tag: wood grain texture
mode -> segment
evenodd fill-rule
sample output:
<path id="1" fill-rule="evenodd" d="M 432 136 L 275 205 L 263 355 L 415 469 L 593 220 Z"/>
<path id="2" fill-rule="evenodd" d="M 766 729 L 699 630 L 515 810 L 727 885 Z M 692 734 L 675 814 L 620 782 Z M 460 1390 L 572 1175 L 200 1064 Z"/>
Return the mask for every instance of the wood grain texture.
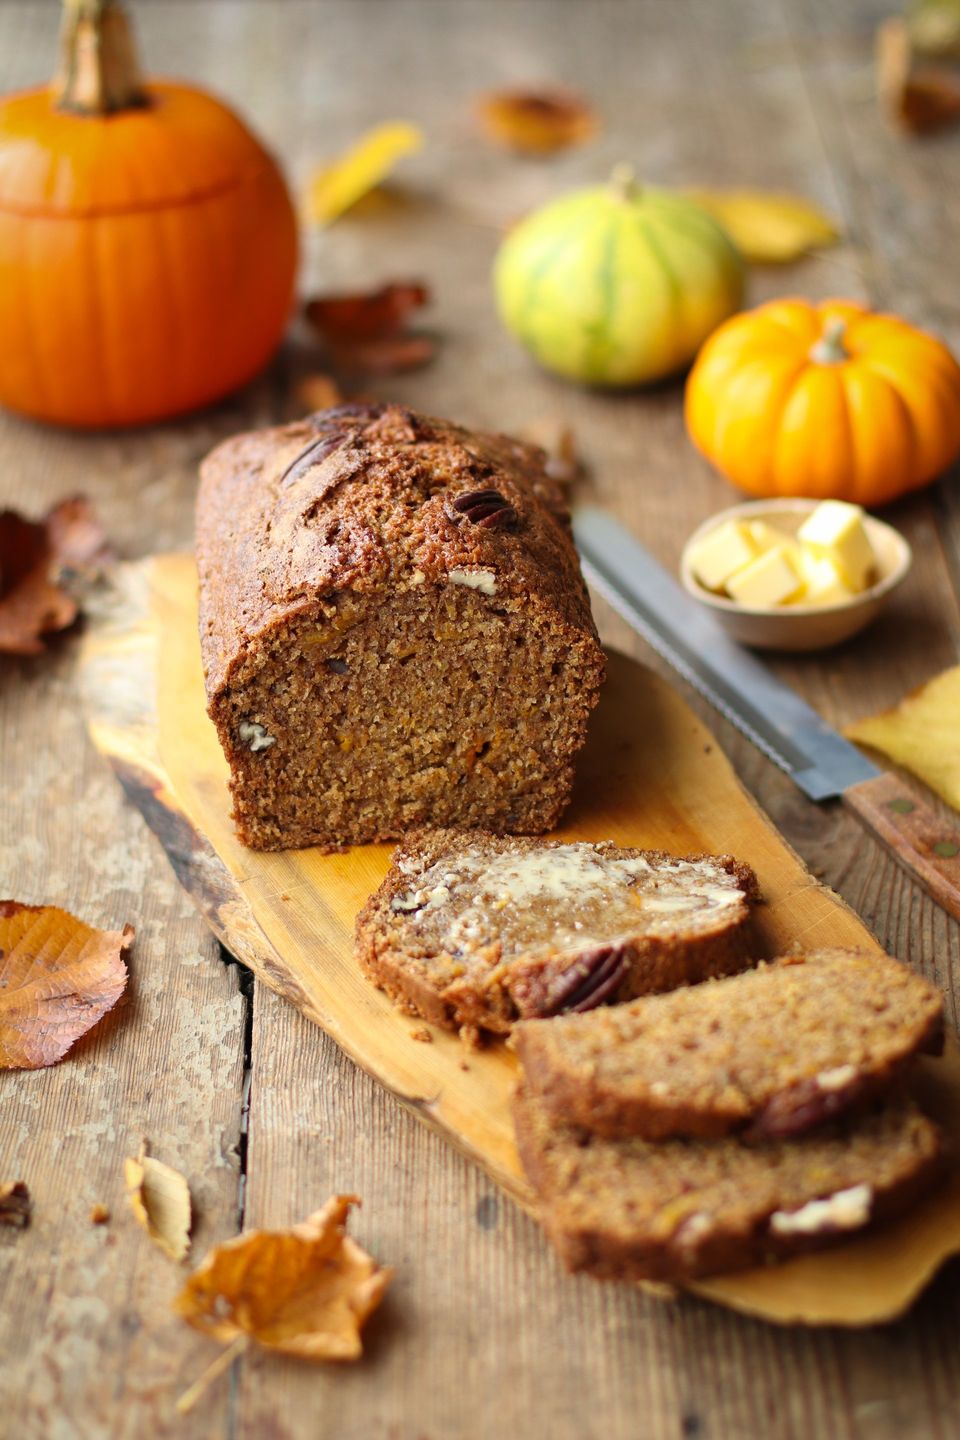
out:
<path id="1" fill-rule="evenodd" d="M 889 131 L 872 104 L 871 35 L 889 0 L 672 0 L 362 0 L 137 0 L 136 25 L 155 72 L 189 76 L 242 104 L 296 181 L 367 125 L 394 115 L 423 122 L 431 142 L 404 170 L 404 183 L 329 231 L 307 237 L 302 290 L 354 287 L 421 273 L 436 289 L 430 320 L 444 342 L 434 368 L 384 383 L 380 393 L 473 423 L 516 429 L 572 424 L 591 471 L 590 496 L 612 508 L 670 566 L 693 527 L 735 496 L 685 442 L 675 385 L 636 397 L 597 397 L 544 378 L 497 328 L 486 273 L 502 228 L 532 204 L 630 158 L 651 181 L 760 184 L 801 190 L 844 220 L 848 243 L 789 269 L 752 272 L 751 302 L 781 293 L 866 295 L 960 341 L 960 289 L 948 262 L 960 239 L 960 136 L 914 145 Z M 490 1182 L 410 1117 L 288 1005 L 258 988 L 252 1037 L 254 1123 L 247 1152 L 250 1217 L 296 1218 L 352 1173 L 366 1200 L 356 1228 L 402 1275 L 361 1369 L 347 1373 L 246 1361 L 232 1411 L 225 1384 L 178 1433 L 303 1439 L 344 1434 L 379 1440 L 478 1440 L 494 1432 L 621 1440 L 810 1440 L 946 1439 L 960 1429 L 960 1289 L 954 1264 L 902 1322 L 871 1332 L 782 1332 L 693 1301 L 670 1308 L 628 1290 L 562 1277 L 534 1227 L 514 1206 L 498 1205 L 492 1230 L 473 1218 Z M 107 873 L 129 874 L 137 924 L 149 915 L 161 967 L 173 967 L 180 952 L 203 953 L 218 978 L 214 951 L 155 845 L 85 744 L 68 639 L 50 662 L 5 667 L 0 683 L 4 803 L 0 810 L 0 876 L 25 899 L 55 899 L 113 924 L 114 881 L 102 881 L 101 849 L 119 858 Z M 196 461 L 222 435 L 293 414 L 292 385 L 317 360 L 299 330 L 264 379 L 217 409 L 136 435 L 79 436 L 0 418 L 0 499 L 34 514 L 79 488 L 93 495 L 126 556 L 189 544 Z M 835 653 L 776 663 L 781 673 L 836 725 L 888 706 L 960 654 L 960 487 L 951 480 L 886 512 L 909 536 L 919 560 L 895 606 L 869 633 Z M 960 929 L 922 893 L 844 807 L 813 807 L 754 749 L 692 696 L 748 786 L 809 865 L 854 906 L 882 943 L 941 984 L 956 1024 Z M 50 1332 L 63 1382 L 47 1387 L 42 1353 L 34 1368 L 5 1364 L 4 1418 L 20 1436 L 95 1436 L 147 1432 L 170 1395 L 166 1319 L 138 1289 L 123 1314 L 138 1325 L 137 1372 L 125 1371 L 113 1307 Z M 598 101 L 606 128 L 597 143 L 544 164 L 508 160 L 479 139 L 468 111 L 477 90 L 542 78 L 567 81 Z M 51 1222 L 43 1257 L 1 1247 L 0 1270 L 18 1299 L 1 1324 L 41 1337 L 48 1314 L 66 1314 L 83 1289 L 74 1273 L 46 1265 L 81 1236 L 71 1211 Z M 46 78 L 59 21 L 56 0 L 6 0 L 0 7 L 0 90 Z M 70 1111 L 47 1098 L 30 1112 L 35 1153 L 60 1143 Z M 165 1030 L 172 1050 L 151 1102 L 162 1119 L 180 1046 L 193 1020 Z M 605 640 L 660 665 L 603 605 L 596 608 Z M 243 1039 L 230 987 L 213 1004 L 221 1034 Z M 78 1121 L 79 1168 L 101 1157 Z M 192 971 L 199 1009 L 208 1016 L 210 978 Z M 61 1081 L 24 1076 L 36 1098 Z M 102 1394 L 86 1372 L 99 1364 L 110 1378 Z M 82 1090 L 93 1117 L 108 1091 Z M 111 1081 L 109 1102 L 124 1119 L 124 1102 Z M 161 989 L 156 1023 L 170 1023 Z"/>

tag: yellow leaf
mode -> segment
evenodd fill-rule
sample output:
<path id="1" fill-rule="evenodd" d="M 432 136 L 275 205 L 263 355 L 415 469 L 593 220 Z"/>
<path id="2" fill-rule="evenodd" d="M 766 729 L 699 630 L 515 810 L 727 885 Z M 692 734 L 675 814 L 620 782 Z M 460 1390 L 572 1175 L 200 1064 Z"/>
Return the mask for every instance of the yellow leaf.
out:
<path id="1" fill-rule="evenodd" d="M 326 225 L 338 218 L 386 178 L 400 159 L 421 149 L 424 141 L 423 131 L 417 126 L 406 122 L 388 122 L 368 131 L 344 154 L 332 164 L 316 171 L 308 183 L 305 204 L 307 220 L 318 225 Z"/>
<path id="2" fill-rule="evenodd" d="M 145 1147 L 141 1147 L 140 1154 L 135 1158 L 127 1158 L 123 1164 L 128 1197 L 136 1218 L 154 1241 L 171 1259 L 180 1262 L 185 1259 L 190 1245 L 189 1233 L 192 1219 L 190 1192 L 186 1181 L 180 1173 L 145 1153 Z"/>
<path id="3" fill-rule="evenodd" d="M 394 1272 L 380 1265 L 345 1233 L 350 1206 L 359 1202 L 355 1196 L 333 1196 L 322 1209 L 291 1229 L 272 1232 L 254 1230 L 216 1247 L 189 1278 L 175 1303 L 176 1310 L 193 1326 L 226 1345 L 248 1336 L 268 1348 L 311 1359 L 352 1360 L 361 1355 L 360 1329 L 379 1302 Z"/>
<path id="4" fill-rule="evenodd" d="M 856 742 L 869 745 L 919 777 L 956 809 L 960 810 L 960 665 L 942 672 L 889 710 L 846 727 L 845 734 Z"/>
<path id="5" fill-rule="evenodd" d="M 746 260 L 761 263 L 788 263 L 815 249 L 834 245 L 841 234 L 832 221 L 810 202 L 800 196 L 757 190 L 719 190 L 697 189 L 689 192 L 691 198 L 721 223 Z"/>

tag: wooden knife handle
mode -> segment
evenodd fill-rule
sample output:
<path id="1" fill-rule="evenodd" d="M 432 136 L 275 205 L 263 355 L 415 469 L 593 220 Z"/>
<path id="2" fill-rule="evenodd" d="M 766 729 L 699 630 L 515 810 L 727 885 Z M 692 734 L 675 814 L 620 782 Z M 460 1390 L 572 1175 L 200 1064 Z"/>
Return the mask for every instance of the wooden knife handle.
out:
<path id="1" fill-rule="evenodd" d="M 890 850 L 899 863 L 915 877 L 931 897 L 949 913 L 960 920 L 960 833 L 941 821 L 932 809 L 895 775 L 887 773 L 852 786 L 844 792 L 843 799 Z"/>

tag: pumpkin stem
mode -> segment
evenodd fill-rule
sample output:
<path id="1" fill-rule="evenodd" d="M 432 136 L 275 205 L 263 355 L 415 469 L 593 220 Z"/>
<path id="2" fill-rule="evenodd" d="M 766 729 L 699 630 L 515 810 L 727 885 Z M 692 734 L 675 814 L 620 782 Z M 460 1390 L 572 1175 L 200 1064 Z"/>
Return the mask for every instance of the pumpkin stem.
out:
<path id="1" fill-rule="evenodd" d="M 826 322 L 822 335 L 809 350 L 809 359 L 816 364 L 840 364 L 849 358 L 849 352 L 845 345 L 846 321 L 837 315 Z"/>
<path id="2" fill-rule="evenodd" d="M 118 0 L 64 0 L 59 68 L 52 87 L 56 108 L 88 116 L 104 115 L 149 104 L 149 99 L 141 74 L 128 18 Z"/>
<path id="3" fill-rule="evenodd" d="M 622 162 L 613 167 L 609 181 L 611 189 L 617 198 L 626 201 L 636 198 L 640 192 L 640 187 L 634 167 L 628 163 Z"/>

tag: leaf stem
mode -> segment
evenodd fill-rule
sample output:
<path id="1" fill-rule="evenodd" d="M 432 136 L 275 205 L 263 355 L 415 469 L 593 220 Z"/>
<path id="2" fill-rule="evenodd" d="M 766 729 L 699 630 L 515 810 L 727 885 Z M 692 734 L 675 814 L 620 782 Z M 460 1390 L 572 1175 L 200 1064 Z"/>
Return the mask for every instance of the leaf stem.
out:
<path id="1" fill-rule="evenodd" d="M 193 1383 L 181 1394 L 176 1403 L 176 1412 L 181 1415 L 188 1413 L 216 1379 L 227 1370 L 249 1345 L 249 1335 L 241 1334 L 216 1357 Z"/>

